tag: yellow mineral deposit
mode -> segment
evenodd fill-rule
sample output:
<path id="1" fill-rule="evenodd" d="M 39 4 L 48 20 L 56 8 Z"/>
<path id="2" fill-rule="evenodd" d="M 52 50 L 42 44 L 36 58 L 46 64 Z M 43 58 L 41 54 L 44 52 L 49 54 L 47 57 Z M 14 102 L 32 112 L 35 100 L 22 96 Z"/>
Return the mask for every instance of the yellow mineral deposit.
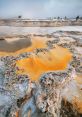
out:
<path id="1" fill-rule="evenodd" d="M 31 57 L 20 60 L 16 62 L 17 66 L 21 69 L 18 71 L 18 74 L 28 74 L 30 76 L 31 80 L 38 80 L 38 79 L 41 75 L 42 74 L 49 71 L 59 70 L 63 70 L 66 69 L 66 68 L 72 57 L 71 53 L 66 49 L 58 46 L 55 46 L 55 48 L 49 50 L 49 52 L 40 52 L 36 55 L 34 52 L 31 56 Z"/>

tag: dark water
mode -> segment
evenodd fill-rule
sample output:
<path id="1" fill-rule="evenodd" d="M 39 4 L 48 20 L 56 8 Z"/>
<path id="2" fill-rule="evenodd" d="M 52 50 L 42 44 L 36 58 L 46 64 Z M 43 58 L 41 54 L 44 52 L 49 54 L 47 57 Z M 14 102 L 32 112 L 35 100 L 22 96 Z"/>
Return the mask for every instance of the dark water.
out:
<path id="1" fill-rule="evenodd" d="M 18 50 L 22 49 L 26 47 L 29 47 L 31 44 L 31 40 L 26 38 L 27 39 L 21 39 L 11 42 L 12 43 L 6 42 L 8 41 L 4 39 L 0 40 L 0 51 L 7 52 L 14 52 Z"/>

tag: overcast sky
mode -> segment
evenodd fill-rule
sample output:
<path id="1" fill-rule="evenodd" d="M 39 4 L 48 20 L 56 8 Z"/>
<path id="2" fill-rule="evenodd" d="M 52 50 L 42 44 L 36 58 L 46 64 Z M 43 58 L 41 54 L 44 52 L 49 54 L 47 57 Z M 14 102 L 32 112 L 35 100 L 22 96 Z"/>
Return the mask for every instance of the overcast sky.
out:
<path id="1" fill-rule="evenodd" d="M 40 18 L 55 17 L 59 17 L 57 16 L 64 17 L 64 16 L 71 17 L 76 17 L 78 15 L 82 16 L 82 0 L 0 0 L 0 17 L 6 17 L 4 18 L 8 17 L 6 18 L 18 17 L 16 16 L 21 15 L 25 18 Z"/>

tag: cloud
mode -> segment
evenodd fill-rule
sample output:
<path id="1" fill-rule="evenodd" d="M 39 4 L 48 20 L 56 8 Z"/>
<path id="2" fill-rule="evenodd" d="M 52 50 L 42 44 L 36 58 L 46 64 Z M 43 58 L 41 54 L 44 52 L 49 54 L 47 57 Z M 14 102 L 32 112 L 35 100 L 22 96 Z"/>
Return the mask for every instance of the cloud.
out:
<path id="1" fill-rule="evenodd" d="M 45 5 L 44 10 L 45 8 L 46 13 L 48 13 L 48 15 L 53 16 L 57 16 L 55 17 L 59 16 L 62 17 L 66 16 L 70 17 L 74 17 L 78 15 L 82 15 L 82 1 L 80 0 L 49 0 Z"/>
<path id="2" fill-rule="evenodd" d="M 64 16 L 71 17 L 76 17 L 78 15 L 82 15 L 82 0 L 0 0 L 0 17 L 15 17 L 19 15 L 21 15 L 26 18 L 39 18 L 54 17 L 59 17 L 57 16 L 64 17 Z"/>

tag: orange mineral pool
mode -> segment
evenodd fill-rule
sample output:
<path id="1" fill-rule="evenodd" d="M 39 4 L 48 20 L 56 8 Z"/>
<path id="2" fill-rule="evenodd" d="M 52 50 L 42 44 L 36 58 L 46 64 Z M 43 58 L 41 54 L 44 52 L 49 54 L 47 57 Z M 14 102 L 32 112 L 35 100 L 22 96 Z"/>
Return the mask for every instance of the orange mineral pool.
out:
<path id="1" fill-rule="evenodd" d="M 35 53 L 34 49 L 35 51 L 38 48 L 48 48 L 47 44 L 45 43 L 49 40 L 51 40 L 51 38 L 49 39 L 46 37 L 42 37 L 36 36 L 38 37 L 31 37 L 31 42 L 32 44 L 28 47 L 23 48 L 14 52 L 0 51 L 0 56 L 7 56 L 5 55 L 11 56 L 11 55 L 15 56 L 25 52 L 32 52 L 31 56 L 28 58 L 23 59 L 18 61 L 16 61 L 16 65 L 18 66 L 20 70 L 16 72 L 19 74 L 28 74 L 30 76 L 31 80 L 37 80 L 40 76 L 42 74 L 49 71 L 60 70 L 64 70 L 66 68 L 72 57 L 72 55 L 69 51 L 68 49 L 55 45 L 55 48 L 51 49 L 50 48 L 48 52 L 40 52 L 36 54 Z"/>
<path id="2" fill-rule="evenodd" d="M 28 74 L 32 81 L 33 80 L 38 80 L 41 75 L 42 74 L 49 71 L 59 70 L 63 70 L 66 69 L 66 68 L 68 64 L 72 58 L 72 54 L 70 53 L 68 49 L 61 47 L 56 45 L 55 48 L 51 49 L 47 52 L 40 52 L 36 54 L 33 52 L 31 56 L 28 58 L 27 58 L 20 60 L 17 61 L 16 64 L 19 68 L 19 71 L 16 72 L 19 74 Z"/>

